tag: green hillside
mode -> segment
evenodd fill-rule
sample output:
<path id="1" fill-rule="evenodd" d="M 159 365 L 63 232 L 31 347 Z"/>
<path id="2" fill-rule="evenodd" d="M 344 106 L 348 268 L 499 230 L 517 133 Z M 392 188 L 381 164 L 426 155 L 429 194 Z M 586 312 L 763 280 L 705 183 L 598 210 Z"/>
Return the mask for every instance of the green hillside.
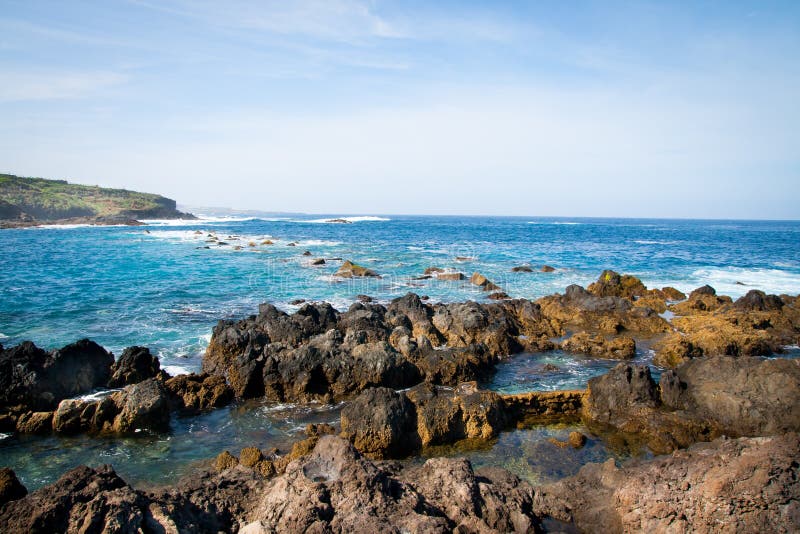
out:
<path id="1" fill-rule="evenodd" d="M 25 214 L 40 221 L 48 221 L 80 217 L 178 218 L 192 217 L 176 210 L 176 201 L 160 195 L 69 183 L 63 180 L 51 180 L 39 178 L 30 178 L 0 173 L 0 219 L 16 219 Z"/>

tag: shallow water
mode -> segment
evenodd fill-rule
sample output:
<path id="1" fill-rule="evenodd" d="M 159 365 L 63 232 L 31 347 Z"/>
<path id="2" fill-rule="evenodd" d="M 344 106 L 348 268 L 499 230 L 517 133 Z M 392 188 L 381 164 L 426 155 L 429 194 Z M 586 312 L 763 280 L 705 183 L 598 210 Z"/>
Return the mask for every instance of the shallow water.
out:
<path id="1" fill-rule="evenodd" d="M 338 215 L 296 218 L 240 219 L 216 217 L 198 221 L 156 221 L 148 227 L 54 227 L 0 231 L 0 343 L 7 346 L 29 339 L 46 348 L 59 347 L 86 336 L 119 354 L 124 347 L 136 344 L 150 347 L 171 374 L 197 370 L 217 320 L 256 313 L 258 304 L 267 300 L 290 312 L 292 299 L 325 300 L 344 310 L 362 293 L 384 302 L 412 291 L 431 296 L 432 301 L 484 300 L 487 295 L 468 283 L 412 279 L 430 265 L 457 269 L 468 275 L 479 270 L 514 297 L 536 298 L 562 290 L 571 283 L 589 284 L 606 268 L 639 276 L 650 287 L 674 286 L 685 292 L 709 282 L 721 293 L 737 297 L 752 288 L 791 295 L 800 292 L 800 222 L 692 221 L 550 218 L 428 217 L 354 217 L 351 224 L 327 224 Z M 193 418 L 174 418 L 171 432 L 163 435 L 138 435 L 127 438 L 51 437 L 0 437 L 0 463 L 14 467 L 29 488 L 39 487 L 81 462 L 96 465 L 111 462 L 124 477 L 137 485 L 167 483 L 227 448 L 235 455 L 243 446 L 284 447 L 298 437 L 305 423 L 338 421 L 338 412 L 328 407 L 278 407 L 249 402 Z M 468 452 L 476 464 L 501 464 L 532 480 L 548 480 L 574 472 L 581 463 L 626 455 L 612 452 L 595 439 L 584 450 L 555 449 L 549 437 L 565 438 L 568 428 L 543 427 L 503 433 L 491 450 Z M 488 387 L 503 392 L 584 388 L 588 379 L 602 373 L 618 362 L 556 352 L 518 355 L 501 363 Z M 350 259 L 381 273 L 381 279 L 338 281 L 331 277 L 341 262 L 332 258 Z M 304 251 L 329 259 L 325 266 L 312 267 Z M 530 263 L 535 273 L 511 273 L 511 267 Z M 650 354 L 643 346 L 636 361 L 649 362 Z M 542 263 L 558 268 L 554 273 L 537 272 Z M 543 369 L 548 362 L 559 370 Z"/>
<path id="2" fill-rule="evenodd" d="M 21 481 L 31 490 L 55 480 L 67 470 L 81 464 L 95 466 L 110 463 L 125 480 L 139 487 L 164 485 L 172 483 L 195 468 L 209 464 L 218 453 L 227 450 L 237 456 L 243 447 L 256 446 L 266 450 L 274 447 L 284 452 L 289 449 L 293 442 L 303 438 L 306 424 L 323 422 L 338 425 L 341 405 L 334 406 L 318 404 L 301 405 L 279 404 L 260 401 L 247 401 L 192 417 L 172 417 L 169 433 L 144 432 L 129 437 L 69 436 L 13 436 L 0 442 L 1 464 L 13 467 Z"/>
<path id="3" fill-rule="evenodd" d="M 531 391 L 548 391 L 578 389 L 585 389 L 589 379 L 603 374 L 618 364 L 621 360 L 594 358 L 578 354 L 569 353 L 559 350 L 538 353 L 524 353 L 508 357 L 495 366 L 495 373 L 491 379 L 482 384 L 483 387 L 502 393 L 510 394 Z M 653 376 L 658 379 L 661 369 L 652 365 L 652 352 L 639 349 L 633 363 L 650 365 Z"/>

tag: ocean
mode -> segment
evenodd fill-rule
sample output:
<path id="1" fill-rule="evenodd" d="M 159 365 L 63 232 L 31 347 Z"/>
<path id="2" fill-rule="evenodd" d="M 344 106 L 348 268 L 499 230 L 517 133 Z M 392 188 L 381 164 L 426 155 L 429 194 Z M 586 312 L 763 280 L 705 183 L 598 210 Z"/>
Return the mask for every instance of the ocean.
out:
<path id="1" fill-rule="evenodd" d="M 214 325 L 221 319 L 239 318 L 256 312 L 260 302 L 271 302 L 288 312 L 298 308 L 297 300 L 327 301 L 343 311 L 364 294 L 382 303 L 411 291 L 443 302 L 486 299 L 486 294 L 466 280 L 453 282 L 418 278 L 430 266 L 484 274 L 511 296 L 533 299 L 564 290 L 569 284 L 589 285 L 605 268 L 638 276 L 649 287 L 672 286 L 686 292 L 706 283 L 735 298 L 756 287 L 770 293 L 800 294 L 800 222 L 502 217 L 368 216 L 344 217 L 334 214 L 284 218 L 244 218 L 205 216 L 196 221 L 149 221 L 145 227 L 58 226 L 0 231 L 0 344 L 10 346 L 28 339 L 49 350 L 88 336 L 119 356 L 124 346 L 143 345 L 159 356 L 163 368 L 173 374 L 198 371 Z M 175 419 L 171 433 L 123 438 L 6 437 L 0 441 L 0 463 L 15 468 L 29 488 L 39 487 L 77 463 L 111 463 L 131 482 L 166 482 L 226 448 L 235 453 L 243 446 L 281 444 L 296 436 L 306 422 L 338 420 L 337 407 L 273 405 L 251 401 L 198 417 Z M 604 372 L 616 362 L 582 358 L 555 352 L 541 355 L 520 355 L 501 364 L 494 380 L 485 386 L 505 392 L 586 387 L 587 378 Z M 378 272 L 382 278 L 340 280 L 332 276 L 343 260 L 350 260 Z M 570 430 L 546 428 L 531 434 L 510 433 L 497 443 L 498 452 L 508 440 L 535 440 Z M 595 460 L 626 453 L 606 450 L 594 440 L 585 451 L 558 454 L 589 455 Z M 538 372 L 544 363 L 557 363 L 564 371 L 546 376 Z M 553 471 L 528 463 L 538 480 L 554 475 Z M 491 463 L 493 456 L 483 450 L 473 461 Z M 514 273 L 511 268 L 529 264 L 534 272 Z M 647 347 L 640 348 L 639 360 L 648 361 Z M 555 272 L 540 272 L 542 264 L 554 267 Z M 318 257 L 326 260 L 324 265 L 311 265 Z M 342 217 L 347 223 L 327 222 Z"/>

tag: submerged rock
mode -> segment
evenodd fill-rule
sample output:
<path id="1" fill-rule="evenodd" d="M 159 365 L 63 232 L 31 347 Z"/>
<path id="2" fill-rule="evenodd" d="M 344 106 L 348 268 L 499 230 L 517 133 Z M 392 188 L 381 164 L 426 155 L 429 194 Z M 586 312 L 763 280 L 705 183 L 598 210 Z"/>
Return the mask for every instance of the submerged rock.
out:
<path id="1" fill-rule="evenodd" d="M 511 271 L 513 272 L 522 273 L 529 273 L 533 272 L 533 268 L 527 265 L 521 265 L 523 266 L 518 266 L 512 267 Z"/>

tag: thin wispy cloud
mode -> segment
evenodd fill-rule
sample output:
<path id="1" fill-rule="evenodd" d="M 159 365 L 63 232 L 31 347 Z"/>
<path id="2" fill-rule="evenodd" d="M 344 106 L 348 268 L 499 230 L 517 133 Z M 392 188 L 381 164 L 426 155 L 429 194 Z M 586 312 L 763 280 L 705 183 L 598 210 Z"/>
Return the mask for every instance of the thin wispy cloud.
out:
<path id="1" fill-rule="evenodd" d="M 125 75 L 113 72 L 81 72 L 47 71 L 43 72 L 29 71 L 25 72 L 3 71 L 3 82 L 0 86 L 0 102 L 13 102 L 55 100 L 83 98 L 94 96 L 107 89 L 123 84 L 128 79 Z"/>
<path id="2" fill-rule="evenodd" d="M 625 2 L 624 8 L 599 1 L 584 2 L 579 9 L 561 4 L 456 2 L 414 3 L 348 0 L 291 2 L 146 0 L 69 5 L 46 1 L 14 4 L 0 18 L 1 33 L 0 68 L 5 83 L 0 90 L 0 156 L 10 171 L 155 190 L 201 206 L 208 199 L 243 208 L 313 211 L 356 210 L 368 204 L 371 211 L 549 214 L 774 217 L 800 217 L 795 199 L 800 192 L 800 147 L 796 131 L 800 116 L 800 7 L 769 4 L 746 10 L 737 5 Z M 224 174 L 230 186 L 221 190 L 217 178 Z"/>

